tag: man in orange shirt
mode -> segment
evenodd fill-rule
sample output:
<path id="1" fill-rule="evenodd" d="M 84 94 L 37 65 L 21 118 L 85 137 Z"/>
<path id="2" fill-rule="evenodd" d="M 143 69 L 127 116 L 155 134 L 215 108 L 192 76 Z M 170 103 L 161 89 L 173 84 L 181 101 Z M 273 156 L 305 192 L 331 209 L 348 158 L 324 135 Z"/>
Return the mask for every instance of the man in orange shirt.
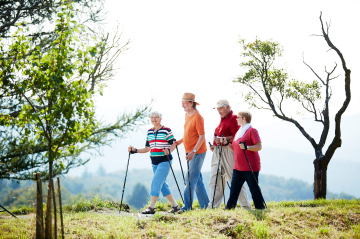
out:
<path id="1" fill-rule="evenodd" d="M 184 133 L 183 138 L 173 143 L 177 145 L 184 143 L 185 150 L 187 155 L 186 158 L 189 164 L 188 174 L 190 174 L 190 186 L 188 177 L 186 177 L 186 184 L 184 192 L 184 200 L 185 204 L 182 209 L 182 211 L 186 211 L 190 209 L 192 204 L 195 191 L 201 208 L 205 209 L 208 206 L 209 200 L 202 178 L 201 170 L 205 157 L 207 149 L 205 140 L 204 119 L 195 107 L 200 104 L 195 101 L 195 95 L 191 93 L 184 93 L 182 101 L 182 106 L 186 112 L 185 116 Z"/>

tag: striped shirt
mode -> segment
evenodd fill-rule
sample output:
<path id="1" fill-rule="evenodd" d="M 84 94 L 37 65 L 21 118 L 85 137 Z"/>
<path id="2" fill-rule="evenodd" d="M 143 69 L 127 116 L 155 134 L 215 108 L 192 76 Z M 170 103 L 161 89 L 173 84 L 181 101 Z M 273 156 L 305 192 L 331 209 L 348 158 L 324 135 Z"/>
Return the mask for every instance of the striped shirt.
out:
<path id="1" fill-rule="evenodd" d="M 145 146 L 150 148 L 150 157 L 152 161 L 152 164 L 156 165 L 162 162 L 167 162 L 168 160 L 164 152 L 163 153 L 164 148 L 169 149 L 171 144 L 172 145 L 174 141 L 174 137 L 170 128 L 163 126 L 158 130 L 156 131 L 155 132 L 154 128 L 149 129 L 147 133 L 147 138 Z M 170 160 L 172 159 L 172 155 L 170 154 L 168 155 Z"/>

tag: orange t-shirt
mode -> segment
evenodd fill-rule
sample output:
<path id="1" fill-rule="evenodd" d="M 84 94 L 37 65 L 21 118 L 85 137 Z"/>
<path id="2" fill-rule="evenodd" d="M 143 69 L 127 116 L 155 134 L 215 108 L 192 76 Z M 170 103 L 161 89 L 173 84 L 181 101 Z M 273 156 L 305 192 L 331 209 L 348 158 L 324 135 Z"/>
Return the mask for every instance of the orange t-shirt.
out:
<path id="1" fill-rule="evenodd" d="M 197 110 L 190 118 L 186 112 L 185 117 L 184 132 L 183 141 L 186 153 L 188 153 L 192 151 L 196 145 L 199 139 L 199 135 L 203 135 L 205 134 L 204 125 L 204 120 L 200 113 Z M 207 151 L 206 142 L 206 140 L 204 140 L 200 147 L 197 151 L 197 155 L 203 153 Z"/>

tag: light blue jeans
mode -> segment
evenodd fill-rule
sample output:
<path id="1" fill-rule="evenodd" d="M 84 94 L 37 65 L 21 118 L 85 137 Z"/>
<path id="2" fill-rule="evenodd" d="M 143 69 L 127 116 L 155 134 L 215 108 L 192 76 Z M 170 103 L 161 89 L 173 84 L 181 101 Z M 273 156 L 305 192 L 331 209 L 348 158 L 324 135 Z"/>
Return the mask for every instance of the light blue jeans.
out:
<path id="1" fill-rule="evenodd" d="M 170 170 L 170 166 L 169 162 L 162 162 L 157 165 L 152 164 L 153 172 L 154 172 L 154 176 L 152 180 L 150 194 L 151 196 L 155 196 L 159 197 L 161 190 L 161 192 L 165 198 L 167 196 L 172 193 L 166 181 L 166 179 L 168 175 Z M 172 159 L 170 162 L 172 163 Z"/>
<path id="2" fill-rule="evenodd" d="M 188 172 L 185 177 L 186 179 L 186 184 L 184 192 L 184 198 L 185 204 L 182 208 L 183 211 L 190 210 L 195 196 L 195 192 L 201 208 L 203 209 L 207 208 L 209 201 L 209 200 L 203 181 L 201 171 L 202 166 L 205 158 L 206 152 L 205 152 L 201 154 L 196 154 L 193 158 L 189 163 L 190 180 L 191 192 L 191 202 L 190 199 L 190 193 L 188 180 Z"/>

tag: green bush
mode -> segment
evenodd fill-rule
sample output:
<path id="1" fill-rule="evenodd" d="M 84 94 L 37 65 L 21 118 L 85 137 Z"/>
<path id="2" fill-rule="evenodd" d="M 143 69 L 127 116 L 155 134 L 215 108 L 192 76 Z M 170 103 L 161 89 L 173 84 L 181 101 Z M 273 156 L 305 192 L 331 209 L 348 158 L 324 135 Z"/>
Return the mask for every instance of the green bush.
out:
<path id="1" fill-rule="evenodd" d="M 23 205 L 19 206 L 15 206 L 10 210 L 9 211 L 16 215 L 25 215 L 30 213 L 34 213 L 35 212 L 35 208 L 33 206 L 27 205 Z"/>

